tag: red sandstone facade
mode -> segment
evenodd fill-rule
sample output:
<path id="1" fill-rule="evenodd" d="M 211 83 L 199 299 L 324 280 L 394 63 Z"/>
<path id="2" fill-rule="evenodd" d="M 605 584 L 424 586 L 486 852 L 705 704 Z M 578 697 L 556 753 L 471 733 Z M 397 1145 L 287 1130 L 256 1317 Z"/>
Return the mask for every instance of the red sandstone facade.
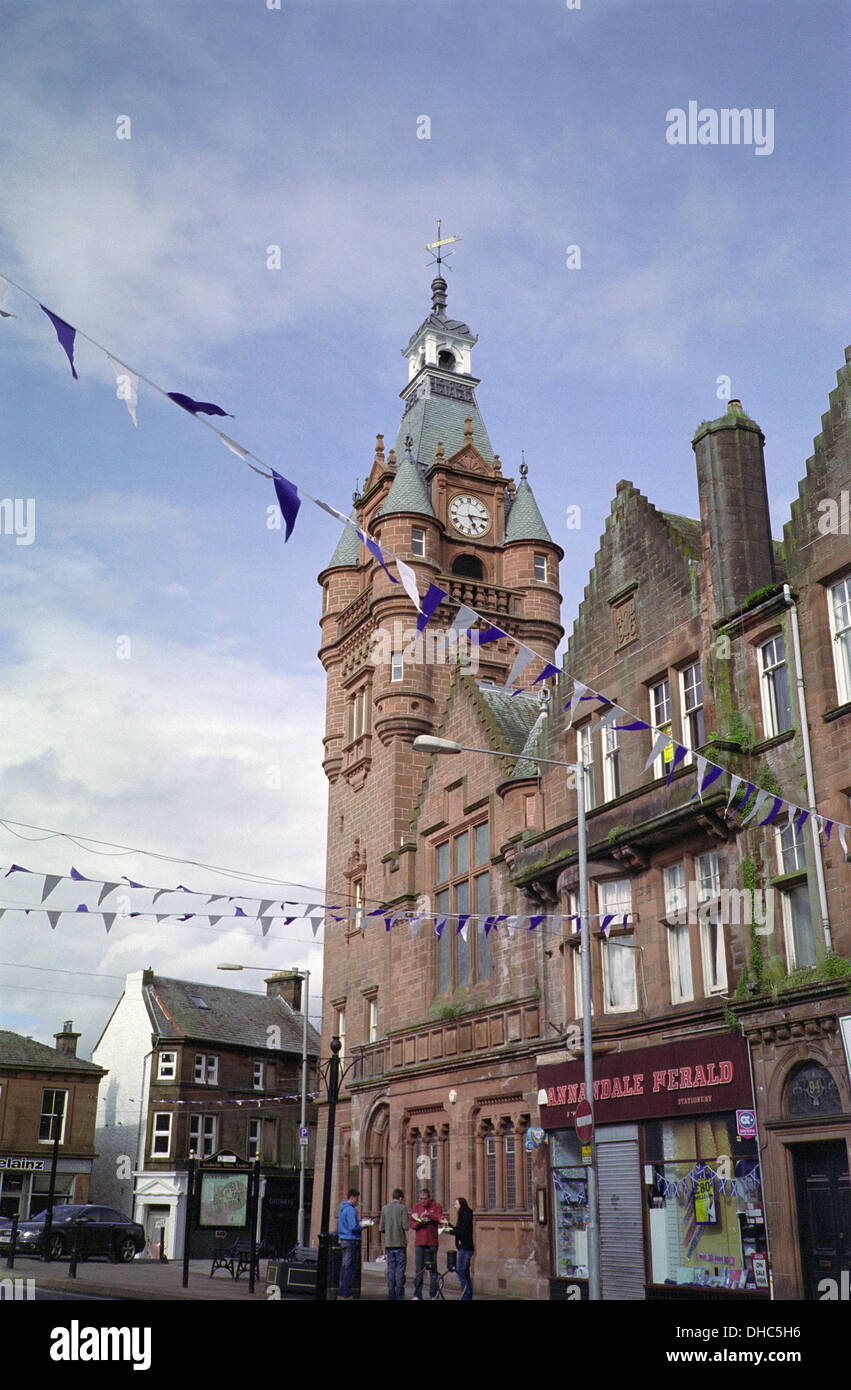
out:
<path id="1" fill-rule="evenodd" d="M 565 670 L 694 750 L 672 775 L 669 749 L 646 771 L 650 733 L 590 734 L 596 703 L 580 704 L 570 725 L 571 676 L 557 680 L 544 716 L 538 696 L 502 694 L 517 648 L 504 640 L 481 648 L 479 672 L 415 660 L 372 662 L 377 631 L 414 627 L 413 605 L 362 545 L 342 545 L 323 574 L 322 657 L 328 676 L 325 767 L 329 780 L 327 897 L 358 914 L 325 933 L 323 1055 L 335 1033 L 344 1038 L 347 1067 L 335 1138 L 334 1201 L 355 1180 L 364 1214 L 376 1215 L 397 1184 L 410 1200 L 424 1175 L 443 1204 L 465 1195 L 475 1212 L 478 1284 L 520 1298 L 584 1294 L 581 1224 L 569 1208 L 581 1196 L 581 1167 L 569 1119 L 538 1100 L 554 1070 L 577 1065 L 579 936 L 551 921 L 577 910 L 575 785 L 567 768 L 536 769 L 533 757 L 586 761 L 595 1056 L 658 1069 L 671 1048 L 698 1045 L 700 1070 L 663 1106 L 608 1111 L 598 1130 L 604 1297 L 701 1297 L 706 1280 L 729 1297 L 817 1298 L 817 1275 L 851 1258 L 851 1221 L 837 1224 L 829 1255 L 813 1243 L 819 1210 L 847 1211 L 851 1090 L 840 1020 L 849 1014 L 851 868 L 836 837 L 757 826 L 727 812 L 727 777 L 694 798 L 698 751 L 756 787 L 810 808 L 795 655 L 797 618 L 816 811 L 827 819 L 851 822 L 851 696 L 843 664 L 851 600 L 851 538 L 818 525 L 848 475 L 849 367 L 844 367 L 781 548 L 770 535 L 762 433 L 737 402 L 695 434 L 700 521 L 661 513 L 629 483 L 620 483 L 564 661 Z M 490 449 L 469 375 L 455 371 L 470 330 L 448 318 L 439 291 L 434 311 L 405 349 L 412 364 L 399 440 L 411 438 L 403 463 L 379 447 L 355 514 L 364 531 L 448 593 L 430 626 L 447 628 L 464 602 L 552 662 L 560 639 L 559 548 L 550 538 L 524 477 L 516 490 Z M 692 1234 L 676 1182 L 700 1170 L 710 1174 L 718 1210 Z M 430 757 L 412 749 L 417 734 L 436 734 L 499 756 Z M 482 933 L 486 913 L 549 915 L 544 930 Z M 707 903 L 737 910 L 768 903 L 761 932 L 739 920 L 712 924 Z M 384 913 L 420 911 L 422 923 L 385 930 Z M 749 1105 L 759 1122 L 753 1139 L 735 1131 Z M 537 661 L 513 685 L 528 686 L 543 668 Z M 606 937 L 597 928 L 609 908 L 617 919 Z M 463 936 L 455 928 L 463 913 L 479 914 Z M 677 911 L 693 905 L 695 921 L 678 924 Z"/>

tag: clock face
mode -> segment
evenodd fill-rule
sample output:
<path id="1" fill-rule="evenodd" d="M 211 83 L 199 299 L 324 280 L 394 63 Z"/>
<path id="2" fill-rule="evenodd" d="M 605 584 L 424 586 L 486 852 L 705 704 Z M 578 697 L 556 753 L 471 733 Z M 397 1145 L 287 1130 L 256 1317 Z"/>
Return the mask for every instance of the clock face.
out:
<path id="1" fill-rule="evenodd" d="M 453 497 L 449 505 L 449 517 L 455 529 L 465 536 L 476 537 L 483 535 L 490 527 L 490 518 L 487 506 L 479 499 L 466 494 Z"/>

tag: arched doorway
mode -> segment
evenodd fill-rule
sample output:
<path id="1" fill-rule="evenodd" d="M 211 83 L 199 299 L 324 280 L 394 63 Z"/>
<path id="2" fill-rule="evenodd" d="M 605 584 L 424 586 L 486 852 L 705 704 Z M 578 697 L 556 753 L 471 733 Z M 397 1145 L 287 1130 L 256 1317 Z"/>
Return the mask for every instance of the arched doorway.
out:
<path id="1" fill-rule="evenodd" d="M 388 1199 L 387 1187 L 387 1164 L 390 1112 L 388 1103 L 380 1100 L 371 1113 L 367 1122 L 361 1161 L 361 1213 L 377 1220 L 382 1207 Z M 371 1231 L 372 1241 L 377 1240 L 377 1235 Z"/>

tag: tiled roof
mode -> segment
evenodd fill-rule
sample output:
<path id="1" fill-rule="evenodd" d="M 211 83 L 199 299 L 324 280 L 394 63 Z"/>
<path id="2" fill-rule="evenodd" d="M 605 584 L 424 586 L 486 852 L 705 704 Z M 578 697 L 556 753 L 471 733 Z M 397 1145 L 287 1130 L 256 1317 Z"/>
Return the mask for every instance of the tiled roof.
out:
<path id="1" fill-rule="evenodd" d="M 552 543 L 552 539 L 544 522 L 531 489 L 526 478 L 522 478 L 511 505 L 506 524 L 505 535 L 505 542 L 520 540 L 536 540 Z"/>
<path id="2" fill-rule="evenodd" d="M 68 1054 L 24 1036 L 8 1031 L 0 1031 L 0 1068 L 14 1068 L 61 1072 L 79 1072 L 102 1075 L 103 1069 L 92 1063 Z"/>
<path id="3" fill-rule="evenodd" d="M 360 541 L 357 533 L 352 526 L 344 526 L 333 555 L 326 568 L 329 569 L 347 566 L 357 567 L 360 562 Z M 357 517 L 353 515 L 350 519 L 357 523 Z"/>
<path id="4" fill-rule="evenodd" d="M 511 775 L 511 780 L 536 777 L 539 771 L 540 765 L 533 760 L 533 755 L 538 754 L 543 744 L 545 725 L 545 711 L 539 707 L 539 712 L 534 727 L 530 730 L 520 756 Z"/>
<path id="5" fill-rule="evenodd" d="M 303 1024 L 302 1017 L 280 998 L 256 995 L 239 990 L 155 976 L 152 985 L 145 986 L 143 992 L 154 1028 L 161 1038 L 188 1038 L 194 1041 L 268 1048 L 269 1027 L 281 1029 L 281 1044 L 277 1051 L 301 1054 Z M 308 1053 L 318 1056 L 320 1039 L 316 1029 L 308 1025 Z"/>
<path id="6" fill-rule="evenodd" d="M 404 457 L 405 449 L 404 442 L 408 433 L 413 437 L 412 457 L 429 469 L 434 462 L 437 443 L 442 442 L 447 460 L 465 444 L 465 418 L 471 418 L 473 430 L 473 443 L 480 454 L 492 465 L 494 457 L 492 447 L 476 403 L 437 395 L 428 395 L 418 399 L 402 418 L 394 444 L 397 457 Z"/>
<path id="7" fill-rule="evenodd" d="M 430 327 L 459 336 L 465 336 L 474 341 L 474 336 L 466 323 L 439 314 L 433 311 L 423 321 L 416 331 L 412 334 L 406 349 L 410 347 L 425 327 Z"/>
<path id="8" fill-rule="evenodd" d="M 410 458 L 403 457 L 382 507 L 379 509 L 378 516 L 404 512 L 415 513 L 432 517 L 435 516 L 426 484 L 419 468 Z"/>
<path id="9" fill-rule="evenodd" d="M 518 755 L 523 752 L 530 732 L 540 711 L 540 704 L 537 696 L 519 695 L 514 696 L 498 688 L 479 684 L 476 688 L 479 696 L 484 702 L 511 754 Z"/>

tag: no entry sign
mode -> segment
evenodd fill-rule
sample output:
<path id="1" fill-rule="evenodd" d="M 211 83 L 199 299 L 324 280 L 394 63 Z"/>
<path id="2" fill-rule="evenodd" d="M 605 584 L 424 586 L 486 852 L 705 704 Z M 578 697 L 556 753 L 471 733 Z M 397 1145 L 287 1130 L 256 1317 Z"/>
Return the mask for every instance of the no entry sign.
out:
<path id="1" fill-rule="evenodd" d="M 591 1106 L 587 1100 L 582 1100 L 577 1107 L 575 1115 L 575 1125 L 578 1138 L 584 1146 L 590 1143 L 593 1131 L 593 1123 Z"/>

